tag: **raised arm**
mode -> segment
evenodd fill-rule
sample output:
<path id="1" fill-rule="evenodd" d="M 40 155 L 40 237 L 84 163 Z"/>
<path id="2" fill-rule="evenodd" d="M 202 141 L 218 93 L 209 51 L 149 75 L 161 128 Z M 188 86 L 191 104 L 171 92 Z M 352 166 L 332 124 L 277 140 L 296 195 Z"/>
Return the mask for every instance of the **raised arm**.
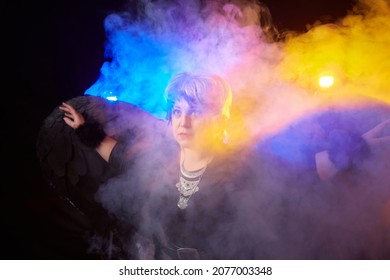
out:
<path id="1" fill-rule="evenodd" d="M 97 121 L 93 120 L 88 120 L 71 105 L 63 102 L 59 109 L 65 113 L 63 119 L 67 125 L 73 128 L 80 139 L 87 146 L 95 148 L 96 150 L 104 160 L 108 162 L 113 149 L 117 143 L 115 139 L 111 137 L 106 135 L 103 128 Z"/>
<path id="2" fill-rule="evenodd" d="M 390 143 L 390 120 L 385 120 L 380 123 L 373 128 L 366 132 L 360 136 L 361 141 L 357 141 L 358 139 L 352 142 L 345 142 L 349 145 L 343 148 L 349 148 L 353 147 L 355 148 L 350 150 L 353 152 L 349 152 L 344 155 L 345 160 L 351 161 L 353 159 L 351 157 L 361 156 L 369 149 L 373 146 L 382 143 Z M 326 180 L 330 179 L 342 169 L 332 160 L 331 155 L 329 150 L 325 150 L 319 152 L 315 154 L 315 159 L 317 172 L 319 176 L 322 180 Z M 364 144 L 368 148 L 364 150 Z"/>
<path id="3" fill-rule="evenodd" d="M 390 119 L 389 119 L 380 123 L 373 128 L 362 135 L 363 139 L 370 145 L 374 145 L 380 143 L 390 142 Z"/>

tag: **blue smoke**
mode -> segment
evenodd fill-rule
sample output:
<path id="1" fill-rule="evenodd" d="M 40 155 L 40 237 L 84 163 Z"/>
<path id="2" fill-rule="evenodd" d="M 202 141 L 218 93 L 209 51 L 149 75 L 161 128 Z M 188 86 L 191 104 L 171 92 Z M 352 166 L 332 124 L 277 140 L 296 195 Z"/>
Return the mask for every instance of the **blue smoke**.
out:
<path id="1" fill-rule="evenodd" d="M 165 109 L 164 90 L 171 76 L 173 71 L 167 67 L 166 59 L 169 48 L 169 44 L 157 42 L 154 35 L 145 28 L 137 28 L 137 24 L 130 25 L 125 21 L 129 18 L 125 15 L 114 14 L 107 17 L 105 21 L 105 28 L 107 32 L 108 39 L 105 48 L 105 56 L 107 60 L 102 66 L 100 70 L 100 74 L 97 80 L 91 87 L 86 90 L 84 94 L 103 97 L 112 100 L 124 101 L 135 105 L 159 118 L 165 118 Z"/>

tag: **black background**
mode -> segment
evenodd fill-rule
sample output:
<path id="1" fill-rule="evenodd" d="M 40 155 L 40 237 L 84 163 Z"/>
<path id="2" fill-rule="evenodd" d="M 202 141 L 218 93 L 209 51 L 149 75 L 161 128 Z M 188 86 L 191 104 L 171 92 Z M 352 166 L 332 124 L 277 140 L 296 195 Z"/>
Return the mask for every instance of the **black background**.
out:
<path id="1" fill-rule="evenodd" d="M 35 148 L 38 131 L 43 121 L 61 102 L 80 95 L 95 82 L 104 59 L 104 47 L 105 37 L 103 23 L 105 16 L 111 12 L 134 7 L 136 1 L 112 0 L 100 0 L 14 1 L 6 0 L 2 5 L 2 22 L 1 26 L 2 48 L 1 70 L 2 82 L 2 106 L 1 115 L 3 163 L 3 180 L 1 185 L 0 216 L 2 243 L 0 247 L 1 259 L 75 259 L 84 257 L 82 245 L 78 248 L 78 242 L 73 243 L 74 248 L 59 244 L 54 235 L 60 234 L 44 217 L 55 210 L 55 201 L 47 192 L 47 186 L 42 182 Z M 344 16 L 355 2 L 351 0 L 269 0 L 263 2 L 269 6 L 275 23 L 279 30 L 292 30 L 303 32 L 307 24 L 312 24 L 316 20 L 331 21 Z"/>

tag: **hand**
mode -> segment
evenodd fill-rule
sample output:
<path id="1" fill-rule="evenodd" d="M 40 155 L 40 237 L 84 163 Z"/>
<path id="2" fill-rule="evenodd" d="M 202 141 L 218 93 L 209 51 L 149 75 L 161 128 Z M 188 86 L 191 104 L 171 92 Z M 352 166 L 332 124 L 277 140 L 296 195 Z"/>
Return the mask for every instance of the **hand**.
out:
<path id="1" fill-rule="evenodd" d="M 337 174 L 339 170 L 334 163 L 330 160 L 328 151 L 322 151 L 315 154 L 315 161 L 317 174 L 318 174 L 321 180 L 325 181 L 329 180 L 335 176 L 335 174 Z"/>
<path id="2" fill-rule="evenodd" d="M 74 109 L 74 107 L 64 102 L 63 102 L 59 109 L 64 112 L 64 116 L 63 120 L 66 121 L 64 122 L 74 129 L 76 129 L 85 123 L 85 119 L 82 114 L 81 114 Z"/>
<path id="3" fill-rule="evenodd" d="M 384 121 L 379 124 L 361 136 L 366 140 L 367 144 L 374 144 L 386 142 L 390 142 L 390 135 L 385 135 L 389 133 L 385 131 L 390 131 L 390 119 L 385 121 Z"/>

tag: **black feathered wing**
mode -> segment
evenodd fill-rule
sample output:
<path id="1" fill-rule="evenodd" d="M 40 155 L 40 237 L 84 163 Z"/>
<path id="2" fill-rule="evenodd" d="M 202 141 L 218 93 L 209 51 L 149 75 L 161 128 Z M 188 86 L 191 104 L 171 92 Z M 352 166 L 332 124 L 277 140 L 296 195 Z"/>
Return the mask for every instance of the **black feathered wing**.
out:
<path id="1" fill-rule="evenodd" d="M 273 204 L 268 213 L 278 212 L 267 220 L 272 221 L 280 219 L 280 239 L 289 241 L 283 247 L 285 251 L 284 255 L 307 259 L 376 259 L 389 258 L 390 246 L 389 232 L 390 182 L 390 129 L 390 107 L 383 103 L 368 101 L 353 107 L 335 106 L 313 114 L 307 115 L 300 119 L 290 123 L 285 129 L 258 143 L 257 150 L 270 158 L 270 162 L 275 163 L 273 168 L 268 168 L 269 172 L 273 172 L 275 179 L 270 191 L 276 197 L 273 201 L 279 201 L 280 205 Z M 339 170 L 325 181 L 319 178 L 316 168 L 316 154 L 327 150 L 330 159 Z M 369 132 L 375 132 L 375 137 L 367 142 L 364 136 Z"/>
<path id="2" fill-rule="evenodd" d="M 111 178 L 117 176 L 121 171 L 115 169 L 111 166 L 92 148 L 84 146 L 73 129 L 63 121 L 64 114 L 57 106 L 45 119 L 40 129 L 37 140 L 36 147 L 43 178 L 61 200 L 61 212 L 65 212 L 67 217 L 64 222 L 64 215 L 57 215 L 56 221 L 72 231 L 67 235 L 74 235 L 76 230 L 76 234 L 92 239 L 95 232 L 108 235 L 107 239 L 113 238 L 110 229 L 112 218 L 96 199 L 96 193 L 101 185 Z M 165 122 L 156 118 L 150 114 L 131 104 L 124 102 L 112 102 L 100 97 L 84 95 L 65 101 L 87 118 L 94 119 L 102 125 L 106 133 L 116 139 L 132 152 L 127 154 L 129 163 L 134 153 L 142 153 L 167 135 L 167 126 Z M 110 258 L 106 250 L 104 258 Z M 98 247 L 97 251 L 105 251 Z"/>
<path id="3" fill-rule="evenodd" d="M 57 189 L 61 195 L 68 196 L 71 192 L 70 188 L 77 187 L 81 182 L 82 177 L 93 177 L 97 181 L 105 180 L 108 176 L 112 175 L 112 171 L 107 170 L 107 164 L 96 152 L 93 148 L 89 148 L 82 144 L 72 128 L 67 125 L 63 120 L 64 114 L 57 106 L 52 112 L 44 121 L 39 132 L 36 146 L 37 150 L 37 154 L 44 177 L 48 183 Z M 103 127 L 107 134 L 113 137 L 126 145 L 130 150 L 135 144 L 140 149 L 149 147 L 168 135 L 166 123 L 156 118 L 152 115 L 131 104 L 124 102 L 112 102 L 100 97 L 85 95 L 66 101 L 87 118 L 93 119 L 99 122 Z"/>

